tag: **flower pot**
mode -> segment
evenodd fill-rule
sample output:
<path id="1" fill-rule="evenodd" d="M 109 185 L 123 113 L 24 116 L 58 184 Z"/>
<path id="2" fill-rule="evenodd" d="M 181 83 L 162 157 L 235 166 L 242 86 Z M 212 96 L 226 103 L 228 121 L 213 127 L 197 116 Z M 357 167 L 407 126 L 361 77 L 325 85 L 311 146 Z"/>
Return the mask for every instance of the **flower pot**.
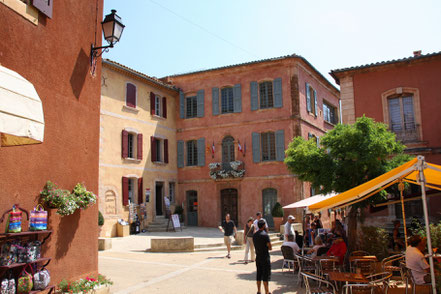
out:
<path id="1" fill-rule="evenodd" d="M 277 232 L 280 232 L 280 227 L 283 221 L 283 217 L 273 217 L 274 226 L 274 230 Z"/>

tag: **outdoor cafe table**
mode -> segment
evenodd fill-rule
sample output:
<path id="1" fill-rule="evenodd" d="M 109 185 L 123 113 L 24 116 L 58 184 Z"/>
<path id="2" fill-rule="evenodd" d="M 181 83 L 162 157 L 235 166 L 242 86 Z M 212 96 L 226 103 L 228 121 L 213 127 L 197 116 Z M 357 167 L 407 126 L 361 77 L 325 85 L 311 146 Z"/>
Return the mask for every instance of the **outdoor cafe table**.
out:
<path id="1" fill-rule="evenodd" d="M 341 272 L 331 271 L 333 272 L 328 272 L 329 278 L 330 281 L 339 282 L 344 282 L 347 284 L 349 283 L 366 284 L 370 282 L 360 273 Z"/>
<path id="2" fill-rule="evenodd" d="M 373 260 L 377 261 L 377 257 L 373 255 L 369 256 L 350 256 L 349 258 L 349 262 L 353 262 L 352 261 L 357 259 L 358 260 Z"/>

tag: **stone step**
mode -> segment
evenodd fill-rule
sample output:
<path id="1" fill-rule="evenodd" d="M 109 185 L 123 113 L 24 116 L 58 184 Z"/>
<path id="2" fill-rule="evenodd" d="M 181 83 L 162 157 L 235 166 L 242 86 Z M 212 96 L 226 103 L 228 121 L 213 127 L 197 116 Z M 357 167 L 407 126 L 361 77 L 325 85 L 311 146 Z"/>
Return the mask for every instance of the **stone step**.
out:
<path id="1" fill-rule="evenodd" d="M 226 247 L 223 243 L 223 246 L 211 247 L 198 247 L 198 248 L 195 246 L 194 252 L 200 252 L 217 251 L 225 251 L 226 249 Z M 232 245 L 231 248 L 231 250 L 241 250 L 245 248 L 243 245 Z"/>

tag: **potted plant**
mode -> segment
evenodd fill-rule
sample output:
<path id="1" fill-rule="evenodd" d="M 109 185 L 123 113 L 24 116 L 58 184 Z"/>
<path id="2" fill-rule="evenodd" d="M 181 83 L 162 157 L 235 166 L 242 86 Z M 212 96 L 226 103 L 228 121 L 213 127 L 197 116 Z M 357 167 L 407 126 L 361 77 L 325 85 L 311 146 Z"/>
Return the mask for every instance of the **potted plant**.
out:
<path id="1" fill-rule="evenodd" d="M 178 214 L 179 215 L 179 219 L 182 224 L 183 220 L 183 213 L 184 211 L 182 205 L 178 204 L 180 205 L 176 205 L 174 212 L 174 214 Z"/>
<path id="2" fill-rule="evenodd" d="M 99 232 L 98 236 L 102 235 L 101 234 L 102 227 L 104 224 L 104 218 L 101 212 L 102 211 L 97 211 L 99 212 L 98 215 L 98 220 Z"/>
<path id="3" fill-rule="evenodd" d="M 280 203 L 278 202 L 276 202 L 271 212 L 273 218 L 274 224 L 274 228 L 276 232 L 280 232 L 280 227 L 283 221 L 284 212 L 282 207 Z"/>
<path id="4" fill-rule="evenodd" d="M 111 280 L 100 274 L 96 277 L 86 277 L 85 279 L 81 279 L 76 281 L 68 281 L 64 278 L 58 285 L 59 293 L 71 293 L 104 294 L 110 293 L 110 287 L 113 283 Z"/>

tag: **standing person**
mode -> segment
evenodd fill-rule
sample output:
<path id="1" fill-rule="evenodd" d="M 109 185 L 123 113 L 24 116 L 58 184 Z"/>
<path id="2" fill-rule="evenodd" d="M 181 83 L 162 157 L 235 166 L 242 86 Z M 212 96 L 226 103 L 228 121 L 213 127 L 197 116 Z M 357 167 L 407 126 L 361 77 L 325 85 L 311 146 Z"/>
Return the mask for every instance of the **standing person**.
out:
<path id="1" fill-rule="evenodd" d="M 289 215 L 287 221 L 284 226 L 284 240 L 288 240 L 288 238 L 290 235 L 294 236 L 293 240 L 294 239 L 295 240 L 295 233 L 292 227 L 292 223 L 294 223 L 295 217 L 291 215 Z"/>
<path id="2" fill-rule="evenodd" d="M 269 250 L 272 250 L 270 239 L 266 231 L 265 232 L 266 222 L 262 219 L 258 221 L 258 226 L 259 230 L 253 235 L 253 239 L 256 252 L 256 267 L 257 271 L 256 274 L 256 278 L 258 294 L 260 294 L 261 288 L 261 281 L 263 281 L 264 286 L 266 294 L 270 294 L 269 289 L 269 282 L 271 274 L 271 266 L 270 259 Z"/>
<path id="3" fill-rule="evenodd" d="M 254 263 L 255 259 L 255 253 L 253 240 L 254 230 L 253 218 L 251 217 L 250 217 L 245 225 L 244 230 L 244 243 L 246 244 L 244 261 L 246 265 L 249 261 Z M 248 260 L 248 252 L 251 251 L 251 260 Z"/>
<path id="4" fill-rule="evenodd" d="M 303 228 L 304 226 L 304 242 L 306 246 L 309 246 L 310 234 L 310 217 L 308 214 L 305 218 Z"/>
<path id="5" fill-rule="evenodd" d="M 320 214 L 315 214 L 314 218 L 314 222 L 316 226 L 316 229 L 322 229 L 323 227 L 322 223 L 320 219 Z"/>
<path id="6" fill-rule="evenodd" d="M 253 223 L 254 227 L 254 233 L 255 233 L 259 230 L 258 227 L 258 222 L 261 218 L 265 223 L 265 230 L 268 234 L 268 225 L 265 219 L 263 217 L 262 219 L 262 214 L 261 212 L 257 212 L 256 214 L 256 218 Z"/>
<path id="7" fill-rule="evenodd" d="M 405 245 L 403 239 L 401 238 L 401 234 L 399 230 L 400 226 L 401 225 L 399 220 L 395 220 L 394 223 L 393 237 L 394 247 L 393 249 L 396 250 L 400 250 L 405 247 Z M 395 248 L 396 247 L 398 248 Z"/>
<path id="8" fill-rule="evenodd" d="M 230 214 L 226 214 L 225 219 L 222 223 L 222 226 L 218 228 L 224 233 L 224 242 L 227 247 L 227 252 L 228 252 L 226 256 L 227 258 L 231 258 L 230 253 L 231 249 L 231 245 L 234 240 L 234 236 L 236 235 L 237 231 L 236 227 L 234 223 L 230 218 Z"/>

